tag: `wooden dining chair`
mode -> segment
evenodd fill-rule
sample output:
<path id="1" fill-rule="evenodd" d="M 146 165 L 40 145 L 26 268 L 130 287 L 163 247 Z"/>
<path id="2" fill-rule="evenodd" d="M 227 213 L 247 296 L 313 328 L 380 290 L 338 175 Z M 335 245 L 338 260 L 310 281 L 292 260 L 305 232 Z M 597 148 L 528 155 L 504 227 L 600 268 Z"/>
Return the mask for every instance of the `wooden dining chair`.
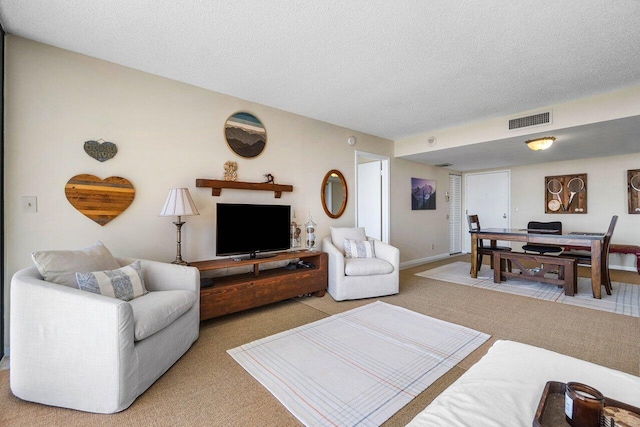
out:
<path id="1" fill-rule="evenodd" d="M 512 248 L 504 246 L 498 246 L 494 243 L 487 246 L 486 247 L 482 239 L 477 239 L 477 268 L 479 272 L 482 264 L 482 260 L 484 255 L 488 255 L 490 261 L 489 265 L 493 270 L 493 252 L 498 251 L 511 251 Z M 469 226 L 469 231 L 480 231 L 481 229 L 479 220 L 478 215 L 468 215 L 467 218 Z M 510 266 L 510 262 L 509 260 L 508 270 L 511 271 Z"/>
<path id="2" fill-rule="evenodd" d="M 598 256 L 602 257 L 600 265 L 602 266 L 601 273 L 602 283 L 608 295 L 612 295 L 612 288 L 609 270 L 609 252 L 611 241 L 611 237 L 615 228 L 618 219 L 618 215 L 614 215 L 611 220 L 609 227 L 604 237 L 602 247 L 602 254 L 594 254 L 589 251 L 582 251 L 574 250 L 566 251 L 563 255 L 575 257 L 579 265 L 587 266 L 591 267 L 593 257 Z"/>
<path id="3" fill-rule="evenodd" d="M 547 222 L 529 221 L 526 229 L 531 233 L 548 234 L 562 234 L 562 222 L 558 221 Z M 521 248 L 526 252 L 536 252 L 542 255 L 549 253 L 560 253 L 563 251 L 563 247 L 559 246 L 543 244 L 526 244 Z M 539 230 L 541 231 L 534 231 Z"/>

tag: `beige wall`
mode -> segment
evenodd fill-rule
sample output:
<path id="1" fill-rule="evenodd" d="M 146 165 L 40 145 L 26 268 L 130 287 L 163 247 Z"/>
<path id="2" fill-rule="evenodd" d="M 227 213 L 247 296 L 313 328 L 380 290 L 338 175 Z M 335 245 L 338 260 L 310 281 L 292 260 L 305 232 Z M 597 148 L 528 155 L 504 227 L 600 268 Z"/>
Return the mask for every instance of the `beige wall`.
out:
<path id="1" fill-rule="evenodd" d="M 395 159 L 392 174 L 391 190 L 392 198 L 391 216 L 393 219 L 391 233 L 393 241 L 401 245 L 401 254 L 405 266 L 416 264 L 449 255 L 449 222 L 447 218 L 449 205 L 445 200 L 445 191 L 448 191 L 450 170 L 441 168 L 424 169 L 424 165 L 414 162 L 399 159 Z M 436 180 L 436 210 L 411 210 L 411 177 L 418 178 Z"/>
<path id="2" fill-rule="evenodd" d="M 606 231 L 613 214 L 619 217 L 612 239 L 612 243 L 640 245 L 640 215 L 628 213 L 627 170 L 640 168 L 640 152 L 638 154 L 542 164 L 541 165 L 516 167 L 511 170 L 512 227 L 524 227 L 529 220 L 542 221 L 560 220 L 563 224 L 563 231 Z M 545 176 L 576 174 L 587 173 L 587 214 L 544 214 L 545 186 Z M 610 259 L 611 266 L 622 266 L 633 271 L 636 269 L 636 258 L 631 255 L 613 255 Z"/>
<path id="3" fill-rule="evenodd" d="M 433 151 L 531 134 L 531 128 L 523 128 L 519 130 L 509 130 L 505 125 L 508 119 L 525 116 L 548 110 L 553 110 L 553 123 L 544 126 L 544 132 L 548 131 L 633 116 L 640 115 L 640 85 L 618 91 L 539 108 L 528 112 L 517 112 L 517 116 L 502 117 L 448 129 L 434 130 L 395 141 L 395 156 L 404 156 L 423 152 L 428 138 L 433 135 L 437 135 L 438 141 L 437 147 L 429 149 Z"/>
<path id="4" fill-rule="evenodd" d="M 158 216 L 170 187 L 188 187 L 201 215 L 185 218 L 182 253 L 185 260 L 211 259 L 215 256 L 214 211 L 216 202 L 282 203 L 292 205 L 299 220 L 307 221 L 310 212 L 318 226 L 318 237 L 326 235 L 330 226 L 350 226 L 354 224 L 355 150 L 393 157 L 393 146 L 391 141 L 310 119 L 13 36 L 8 36 L 6 48 L 5 112 L 5 185 L 6 239 L 5 316 L 8 320 L 9 279 L 18 269 L 31 265 L 30 252 L 37 250 L 82 248 L 100 239 L 117 255 L 170 261 L 175 258 L 176 231 L 171 218 Z M 66 199 L 63 187 L 72 176 L 85 173 L 100 177 L 121 176 L 131 181 L 136 190 L 135 200 L 123 214 L 102 227 L 77 212 Z M 391 168 L 393 192 L 391 242 L 400 247 L 402 262 L 429 256 L 432 241 L 405 240 L 413 227 L 406 220 L 421 220 L 435 214 L 412 214 L 407 200 L 409 189 L 408 172 L 427 178 L 433 178 L 432 167 L 391 159 Z M 266 150 L 255 159 L 239 158 L 228 148 L 223 135 L 224 122 L 231 114 L 241 110 L 253 113 L 264 123 L 268 136 Z M 239 181 L 263 182 L 263 174 L 272 173 L 278 183 L 294 185 L 294 191 L 275 200 L 272 192 L 223 190 L 220 197 L 213 198 L 209 189 L 195 187 L 196 178 L 222 179 L 223 163 L 229 160 L 237 161 Z M 351 194 L 344 215 L 338 219 L 328 219 L 321 206 L 320 193 L 322 178 L 329 169 L 339 169 L 346 178 Z M 116 157 L 103 163 L 90 158 L 83 150 L 83 141 L 100 139 L 115 143 L 119 149 Z M 38 213 L 24 213 L 21 206 L 21 196 L 37 196 Z M 353 148 L 345 142 L 350 135 L 356 136 L 357 142 Z M 247 224 L 245 233 L 259 232 Z"/>

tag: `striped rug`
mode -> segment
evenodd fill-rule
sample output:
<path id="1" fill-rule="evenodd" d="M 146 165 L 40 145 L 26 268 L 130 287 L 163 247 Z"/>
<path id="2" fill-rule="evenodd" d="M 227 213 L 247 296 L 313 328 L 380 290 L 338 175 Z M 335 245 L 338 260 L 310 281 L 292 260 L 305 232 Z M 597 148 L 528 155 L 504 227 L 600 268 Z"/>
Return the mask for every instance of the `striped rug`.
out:
<path id="1" fill-rule="evenodd" d="M 476 280 L 470 277 L 470 263 L 464 262 L 455 262 L 418 273 L 417 276 L 443 281 L 526 296 L 551 301 L 632 316 L 640 318 L 640 285 L 612 282 L 612 295 L 607 295 L 603 288 L 601 300 L 592 297 L 591 283 L 590 278 L 578 277 L 578 293 L 573 296 L 565 296 L 562 288 L 553 285 L 537 282 L 509 278 L 506 282 L 494 283 L 493 276 L 493 270 L 488 266 L 483 265 Z"/>
<path id="2" fill-rule="evenodd" d="M 228 350 L 229 354 L 248 372 L 266 388 L 299 420 L 307 426 L 378 426 L 410 401 L 489 338 L 486 334 L 410 311 L 400 307 L 378 301 L 367 305 Z"/>

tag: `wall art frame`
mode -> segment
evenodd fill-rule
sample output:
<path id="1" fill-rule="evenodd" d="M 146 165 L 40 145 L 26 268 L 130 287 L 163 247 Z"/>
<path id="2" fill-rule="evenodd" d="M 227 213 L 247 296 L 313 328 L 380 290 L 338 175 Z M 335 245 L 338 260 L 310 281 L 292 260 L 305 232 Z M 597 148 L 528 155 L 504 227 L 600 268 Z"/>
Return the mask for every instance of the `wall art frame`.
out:
<path id="1" fill-rule="evenodd" d="M 262 153 L 266 146 L 267 136 L 266 130 L 262 122 L 253 114 L 246 112 L 236 112 L 227 119 L 224 126 L 224 130 L 225 138 L 230 149 L 236 154 L 241 157 L 248 158 L 252 158 L 256 157 Z"/>
<path id="2" fill-rule="evenodd" d="M 436 210 L 436 181 L 429 179 L 415 178 L 411 177 L 411 210 Z"/>
<path id="3" fill-rule="evenodd" d="M 550 214 L 587 214 L 587 174 L 580 174 L 549 176 L 545 177 L 545 213 Z"/>
<path id="4" fill-rule="evenodd" d="M 640 214 L 640 169 L 636 169 L 634 170 L 627 170 L 628 205 L 628 214 Z"/>

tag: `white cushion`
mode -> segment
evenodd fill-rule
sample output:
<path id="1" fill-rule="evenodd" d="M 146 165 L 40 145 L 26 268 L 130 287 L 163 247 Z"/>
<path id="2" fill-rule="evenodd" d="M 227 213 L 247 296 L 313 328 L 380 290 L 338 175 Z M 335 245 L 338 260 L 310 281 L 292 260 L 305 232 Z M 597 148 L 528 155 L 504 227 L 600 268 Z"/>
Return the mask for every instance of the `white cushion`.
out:
<path id="1" fill-rule="evenodd" d="M 375 253 L 373 243 L 369 241 L 360 241 L 345 239 L 344 242 L 344 254 L 345 258 L 375 258 Z"/>
<path id="2" fill-rule="evenodd" d="M 544 349 L 516 342 L 497 340 L 485 356 L 452 384 L 407 425 L 414 427 L 449 426 L 531 426 L 545 386 L 548 381 L 568 382 L 573 381 L 590 385 L 608 397 L 635 406 L 640 406 L 640 377 L 635 376 Z"/>
<path id="3" fill-rule="evenodd" d="M 116 270 L 112 270 L 84 273 L 76 273 L 76 278 L 79 289 L 103 295 L 120 299 L 124 301 L 128 301 L 141 296 L 148 292 L 145 287 L 141 267 L 140 261 L 136 261 L 129 265 Z"/>
<path id="4" fill-rule="evenodd" d="M 32 255 L 33 262 L 45 281 L 51 282 L 74 288 L 78 287 L 75 274 L 77 272 L 86 273 L 95 271 L 120 269 L 120 265 L 106 247 L 99 241 L 90 246 L 81 250 L 58 250 L 33 252 Z"/>
<path id="5" fill-rule="evenodd" d="M 346 239 L 358 241 L 366 241 L 367 239 L 364 228 L 362 227 L 331 227 L 330 229 L 332 242 L 335 247 L 339 249 L 344 256 L 344 240 Z"/>
<path id="6" fill-rule="evenodd" d="M 159 291 L 149 292 L 142 297 L 131 300 L 129 303 L 132 307 L 134 320 L 134 337 L 135 341 L 140 341 L 152 335 L 168 326 L 185 313 L 193 306 L 197 299 L 194 292 L 185 290 L 172 290 L 168 291 Z"/>
<path id="7" fill-rule="evenodd" d="M 392 264 L 384 260 L 376 258 L 345 258 L 345 276 L 363 276 L 385 274 L 391 273 L 394 269 Z"/>

